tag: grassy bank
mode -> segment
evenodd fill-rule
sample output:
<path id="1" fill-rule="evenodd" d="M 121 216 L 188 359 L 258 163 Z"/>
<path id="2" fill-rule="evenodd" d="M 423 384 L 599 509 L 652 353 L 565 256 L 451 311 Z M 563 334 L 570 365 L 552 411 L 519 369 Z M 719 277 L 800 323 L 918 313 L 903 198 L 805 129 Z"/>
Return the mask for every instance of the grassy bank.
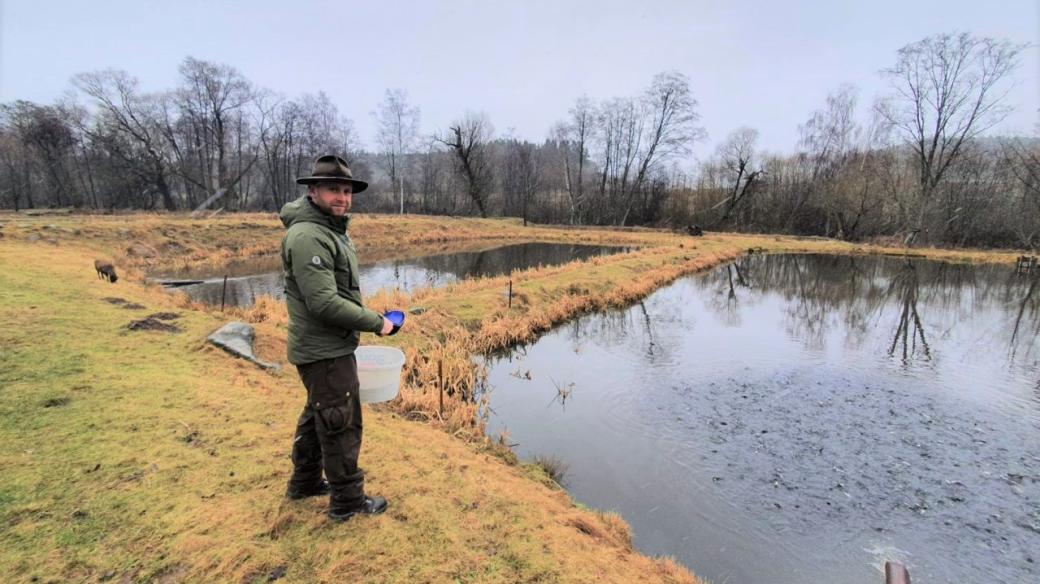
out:
<path id="1" fill-rule="evenodd" d="M 847 253 L 914 253 L 949 259 L 1013 261 L 1014 254 L 879 249 L 814 239 L 712 235 L 697 239 L 659 232 L 523 228 L 517 222 L 417 217 L 358 217 L 351 229 L 364 254 L 414 254 L 430 248 L 508 239 L 639 245 L 639 251 L 404 294 L 383 292 L 368 300 L 373 307 L 426 308 L 398 336 L 365 342 L 391 341 L 409 353 L 409 364 L 401 399 L 367 411 L 363 459 L 370 491 L 387 496 L 393 505 L 385 515 L 332 526 L 323 518 L 324 500 L 288 503 L 281 497 L 289 470 L 288 449 L 303 390 L 292 369 L 270 374 L 203 344 L 204 336 L 234 316 L 256 323 L 260 358 L 284 362 L 285 308 L 272 300 L 224 315 L 143 284 L 144 273 L 159 266 L 212 264 L 274 252 L 281 237 L 281 225 L 270 215 L 243 215 L 195 221 L 183 216 L 33 217 L 2 215 L 0 234 L 0 392 L 0 473 L 0 571 L 18 581 L 280 581 L 500 582 L 693 581 L 691 574 L 670 560 L 649 558 L 634 552 L 627 525 L 616 515 L 579 508 L 537 466 L 512 464 L 481 432 L 469 394 L 479 376 L 468 355 L 531 340 L 549 327 L 585 311 L 622 306 L 683 275 L 752 250 Z M 176 313 L 167 322 L 181 331 L 128 330 L 127 323 L 159 312 Z M 91 263 L 96 256 L 113 259 L 126 278 L 113 286 L 96 278 Z M 450 390 L 443 417 L 437 410 L 437 363 Z M 511 279 L 516 293 L 511 308 L 503 293 Z"/>

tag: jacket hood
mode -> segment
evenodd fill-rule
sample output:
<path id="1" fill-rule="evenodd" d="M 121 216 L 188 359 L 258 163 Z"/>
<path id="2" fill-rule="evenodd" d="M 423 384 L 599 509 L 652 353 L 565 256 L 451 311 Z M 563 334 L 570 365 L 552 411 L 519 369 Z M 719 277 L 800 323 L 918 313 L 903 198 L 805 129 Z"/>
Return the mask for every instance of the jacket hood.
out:
<path id="1" fill-rule="evenodd" d="M 327 227 L 338 233 L 345 233 L 349 222 L 349 216 L 341 217 L 334 217 L 325 213 L 313 203 L 306 194 L 299 198 L 284 205 L 279 213 L 279 217 L 286 229 L 297 223 L 316 223 Z"/>

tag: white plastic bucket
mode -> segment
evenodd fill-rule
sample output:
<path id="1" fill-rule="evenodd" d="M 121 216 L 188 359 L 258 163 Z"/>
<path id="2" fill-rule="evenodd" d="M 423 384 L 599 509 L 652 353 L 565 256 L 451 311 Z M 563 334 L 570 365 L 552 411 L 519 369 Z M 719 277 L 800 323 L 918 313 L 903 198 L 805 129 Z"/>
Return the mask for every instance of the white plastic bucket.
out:
<path id="1" fill-rule="evenodd" d="M 392 399 L 398 394 L 400 382 L 400 375 L 405 359 L 404 353 L 397 348 L 382 346 L 360 346 L 355 350 L 360 386 L 360 402 L 365 403 L 374 403 L 387 401 Z"/>

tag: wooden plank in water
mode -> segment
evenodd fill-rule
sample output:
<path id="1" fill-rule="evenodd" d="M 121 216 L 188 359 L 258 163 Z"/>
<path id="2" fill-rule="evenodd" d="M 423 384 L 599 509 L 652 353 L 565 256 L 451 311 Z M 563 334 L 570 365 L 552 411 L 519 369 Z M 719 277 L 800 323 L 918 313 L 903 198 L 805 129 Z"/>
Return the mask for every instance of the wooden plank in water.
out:
<path id="1" fill-rule="evenodd" d="M 910 584 L 910 578 L 907 568 L 898 562 L 888 561 L 885 564 L 885 584 Z"/>
<path id="2" fill-rule="evenodd" d="M 154 280 L 159 284 L 166 287 L 177 287 L 200 284 L 204 282 L 204 280 Z"/>

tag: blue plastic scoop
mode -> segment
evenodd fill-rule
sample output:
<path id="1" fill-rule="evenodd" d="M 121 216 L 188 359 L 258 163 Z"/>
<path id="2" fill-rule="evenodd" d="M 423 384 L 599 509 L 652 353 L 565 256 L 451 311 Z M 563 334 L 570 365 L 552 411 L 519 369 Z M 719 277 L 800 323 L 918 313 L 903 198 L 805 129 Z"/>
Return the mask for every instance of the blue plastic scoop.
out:
<path id="1" fill-rule="evenodd" d="M 401 311 L 387 311 L 383 315 L 393 323 L 393 327 L 389 335 L 394 335 L 399 331 L 405 320 L 405 313 Z"/>

